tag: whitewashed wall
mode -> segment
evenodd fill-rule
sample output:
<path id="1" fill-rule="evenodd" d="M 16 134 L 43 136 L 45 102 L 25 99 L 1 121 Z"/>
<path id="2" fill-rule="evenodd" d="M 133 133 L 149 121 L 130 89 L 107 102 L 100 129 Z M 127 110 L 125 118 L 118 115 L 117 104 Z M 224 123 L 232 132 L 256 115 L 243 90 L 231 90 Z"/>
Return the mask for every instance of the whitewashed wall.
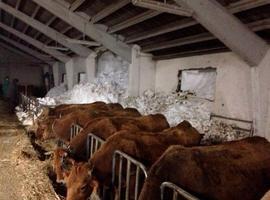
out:
<path id="1" fill-rule="evenodd" d="M 77 84 L 78 84 L 78 73 L 84 72 L 85 74 L 86 72 L 86 60 L 85 58 L 77 57 L 75 58 L 74 59 L 74 73 L 73 77 L 74 85 Z"/>
<path id="2" fill-rule="evenodd" d="M 251 69 L 249 66 L 233 53 L 219 53 L 215 54 L 198 56 L 174 59 L 158 61 L 156 67 L 156 88 L 155 86 L 156 91 L 171 92 L 175 91 L 177 86 L 177 76 L 178 70 L 183 69 L 200 68 L 213 67 L 217 69 L 217 74 L 215 98 L 215 102 L 212 111 L 216 114 L 243 119 L 252 120 L 252 108 L 251 75 Z"/>

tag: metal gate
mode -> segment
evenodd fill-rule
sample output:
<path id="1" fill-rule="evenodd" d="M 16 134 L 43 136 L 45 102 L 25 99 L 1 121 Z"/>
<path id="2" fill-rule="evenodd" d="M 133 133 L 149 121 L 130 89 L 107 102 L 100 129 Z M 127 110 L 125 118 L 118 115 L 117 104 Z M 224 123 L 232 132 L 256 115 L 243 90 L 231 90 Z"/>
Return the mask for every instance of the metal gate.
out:
<path id="1" fill-rule="evenodd" d="M 91 133 L 89 135 L 88 133 L 87 140 L 87 150 L 86 154 L 88 159 L 90 159 L 93 155 L 101 146 L 105 141 L 106 140 L 101 139 L 101 138 Z"/>
<path id="2" fill-rule="evenodd" d="M 181 188 L 170 182 L 163 182 L 160 187 L 161 189 L 161 200 L 165 200 L 164 197 L 165 192 L 165 188 L 169 189 L 173 192 L 172 199 L 173 200 L 177 200 L 178 198 L 178 196 L 183 197 L 188 200 L 199 200 L 199 199 L 190 194 Z"/>
<path id="3" fill-rule="evenodd" d="M 46 106 L 42 106 L 37 99 L 33 97 L 29 97 L 21 93 L 20 96 L 20 104 L 24 112 L 28 112 L 33 114 L 33 120 L 35 116 L 36 117 L 37 117 L 42 108 Z"/>
<path id="4" fill-rule="evenodd" d="M 146 167 L 141 163 L 125 153 L 118 150 L 117 149 L 114 153 L 113 158 L 112 173 L 112 185 L 114 186 L 116 183 L 116 159 L 119 158 L 118 161 L 118 167 L 119 165 L 118 174 L 117 195 L 119 200 L 126 199 L 124 200 L 129 200 L 130 198 L 130 189 L 133 189 L 134 193 L 134 200 L 138 200 L 140 181 L 144 181 L 147 177 Z M 123 174 L 123 163 L 126 162 L 126 173 L 125 181 L 126 183 L 125 196 L 124 198 L 122 197 L 121 199 L 122 182 L 125 174 Z M 130 180 L 131 172 L 135 172 L 135 188 L 130 188 Z M 143 176 L 143 180 L 140 180 L 141 175 Z"/>
<path id="5" fill-rule="evenodd" d="M 73 124 L 71 125 L 70 134 L 70 142 L 83 128 L 77 124 Z"/>

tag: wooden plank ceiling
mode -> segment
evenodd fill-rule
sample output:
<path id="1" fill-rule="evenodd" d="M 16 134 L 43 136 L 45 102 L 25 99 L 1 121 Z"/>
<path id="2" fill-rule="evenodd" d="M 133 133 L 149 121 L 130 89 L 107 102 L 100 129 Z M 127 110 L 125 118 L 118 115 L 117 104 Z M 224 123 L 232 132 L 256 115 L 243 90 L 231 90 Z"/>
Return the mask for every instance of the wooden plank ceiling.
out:
<path id="1" fill-rule="evenodd" d="M 130 45 L 135 44 L 139 45 L 144 52 L 153 54 L 155 59 L 163 59 L 203 54 L 213 53 L 223 51 L 229 51 L 229 49 L 198 23 L 191 18 L 182 16 L 159 12 L 135 6 L 128 0 L 93 0 L 89 1 L 85 0 L 57 0 L 65 3 L 71 11 L 82 14 L 89 17 L 89 23 L 100 24 L 103 30 L 125 42 Z M 258 0 L 254 1 L 248 0 L 217 0 L 258 35 L 267 41 L 270 41 L 270 0 Z M 70 38 L 74 39 L 93 40 L 81 32 L 63 21 L 30 0 L 2 0 L 2 2 L 14 8 L 47 26 L 61 33 Z M 50 46 L 65 47 L 56 41 L 28 25 L 21 20 L 1 9 L 0 16 L 1 23 L 5 24 L 30 37 L 46 45 Z M 38 52 L 46 55 L 46 53 L 14 35 L 0 28 L 0 35 L 7 37 Z M 70 50 L 66 51 L 60 52 L 70 57 L 77 55 L 75 51 Z M 92 50 L 97 50 L 96 47 L 86 47 Z M 173 2 L 167 1 L 173 4 Z"/>

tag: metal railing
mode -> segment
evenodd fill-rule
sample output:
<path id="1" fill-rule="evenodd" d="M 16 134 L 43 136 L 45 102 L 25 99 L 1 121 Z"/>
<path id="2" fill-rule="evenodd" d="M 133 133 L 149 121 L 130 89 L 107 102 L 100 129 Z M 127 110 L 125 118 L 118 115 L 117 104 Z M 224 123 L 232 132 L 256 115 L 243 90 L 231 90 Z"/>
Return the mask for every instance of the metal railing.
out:
<path id="1" fill-rule="evenodd" d="M 91 133 L 89 135 L 88 133 L 87 140 L 87 150 L 86 154 L 88 159 L 92 158 L 93 154 L 98 150 L 105 141 L 106 140 L 104 140 L 97 136 Z"/>
<path id="2" fill-rule="evenodd" d="M 116 161 L 117 157 L 119 158 L 118 167 L 119 165 L 118 174 L 117 195 L 119 200 L 124 199 L 122 198 L 121 197 L 121 193 L 123 188 L 122 182 L 125 175 L 125 185 L 126 189 L 125 190 L 125 194 L 124 198 L 125 200 L 129 200 L 130 199 L 130 195 L 129 193 L 131 189 L 135 190 L 134 191 L 134 200 L 137 200 L 142 185 L 140 185 L 141 181 L 145 182 L 144 181 L 147 177 L 146 167 L 141 163 L 125 153 L 118 150 L 117 149 L 114 153 L 113 157 L 112 174 L 112 185 L 115 186 L 116 184 Z M 130 188 L 130 177 L 132 173 L 130 172 L 135 172 L 135 188 L 134 188 Z M 123 173 L 123 163 L 126 162 L 126 174 Z M 143 176 L 143 180 L 140 180 L 141 176 L 142 174 Z M 132 168 L 133 165 L 133 170 Z"/>
<path id="3" fill-rule="evenodd" d="M 29 112 L 33 114 L 33 118 L 35 116 L 37 117 L 39 112 L 40 112 L 43 106 L 41 105 L 37 99 L 33 97 L 29 97 L 21 93 L 20 96 L 20 104 L 23 110 L 24 111 L 25 111 Z"/>
<path id="4" fill-rule="evenodd" d="M 231 121 L 237 124 L 237 126 L 233 126 L 232 128 L 237 131 L 248 132 L 250 137 L 251 136 L 255 135 L 254 134 L 254 122 L 250 120 L 239 119 L 237 118 L 230 117 L 219 115 L 212 113 L 210 115 L 210 119 L 216 118 L 218 119 Z M 244 124 L 245 128 L 239 126 L 243 126 Z M 245 127 L 248 126 L 247 128 Z"/>
<path id="5" fill-rule="evenodd" d="M 71 126 L 70 133 L 70 141 L 83 129 L 80 125 L 76 124 L 72 124 Z"/>
<path id="6" fill-rule="evenodd" d="M 173 192 L 172 199 L 173 200 L 177 200 L 179 196 L 180 197 L 183 197 L 188 200 L 199 200 L 199 199 L 189 193 L 178 186 L 170 182 L 163 182 L 160 187 L 161 191 L 161 200 L 165 200 L 164 194 L 165 196 L 165 188 L 169 189 Z M 166 200 L 168 200 L 167 198 Z"/>

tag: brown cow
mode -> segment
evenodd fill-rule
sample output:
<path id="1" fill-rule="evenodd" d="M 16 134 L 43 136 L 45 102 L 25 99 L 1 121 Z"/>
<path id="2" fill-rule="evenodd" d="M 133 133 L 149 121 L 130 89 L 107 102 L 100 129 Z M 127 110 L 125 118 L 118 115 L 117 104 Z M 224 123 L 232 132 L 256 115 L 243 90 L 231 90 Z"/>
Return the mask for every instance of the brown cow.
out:
<path id="1" fill-rule="evenodd" d="M 52 125 L 54 121 L 50 119 L 55 119 L 59 118 L 60 114 L 62 116 L 66 114 L 68 114 L 72 115 L 71 113 L 75 111 L 85 110 L 91 112 L 102 110 L 104 110 L 109 111 L 110 107 L 110 105 L 106 105 L 105 103 L 101 102 L 94 102 L 96 103 L 86 104 L 82 104 L 74 105 L 76 104 L 70 105 L 62 105 L 58 106 L 55 108 L 45 108 L 45 110 L 37 120 L 37 122 L 36 122 L 38 126 L 43 126 L 37 131 L 39 131 L 36 135 L 39 137 L 37 138 L 48 139 L 56 136 L 51 132 L 52 128 Z M 113 103 L 112 108 L 117 107 Z"/>
<path id="2" fill-rule="evenodd" d="M 58 138 L 66 142 L 69 142 L 70 137 L 70 133 L 69 131 L 71 127 L 72 124 L 77 124 L 83 127 L 87 126 L 88 122 L 99 117 L 103 117 L 110 116 L 110 117 L 115 116 L 122 116 L 137 117 L 142 115 L 136 110 L 124 109 L 116 104 L 109 104 L 110 107 L 112 107 L 111 110 L 99 110 L 97 109 L 93 110 L 87 109 L 89 110 L 78 110 L 64 116 L 59 119 L 55 119 L 53 126 L 53 136 Z M 120 110 L 117 109 L 120 108 Z"/>
<path id="3" fill-rule="evenodd" d="M 127 117 L 129 118 L 117 117 L 113 117 L 111 118 L 107 117 L 103 117 L 95 119 L 89 122 L 79 134 L 73 138 L 69 145 L 72 152 L 73 157 L 77 158 L 77 160 L 87 160 L 86 155 L 86 142 L 88 133 L 92 133 L 105 140 L 110 136 L 115 133 L 121 130 L 125 130 L 131 133 L 141 131 L 143 130 L 148 131 L 161 131 L 169 127 L 169 125 L 166 119 L 163 115 L 159 114 L 154 114 L 156 115 L 151 115 L 135 118 Z M 62 181 L 62 170 L 57 170 L 59 171 L 55 171 L 58 181 Z M 61 165 L 60 159 L 59 155 L 54 158 L 59 160 L 54 162 Z M 54 166 L 58 169 L 61 169 L 61 166 Z M 57 151 L 54 153 L 57 154 Z"/>
<path id="4" fill-rule="evenodd" d="M 109 185 L 111 180 L 112 166 L 112 157 L 115 150 L 119 150 L 124 152 L 141 161 L 145 166 L 150 167 L 159 157 L 170 145 L 179 144 L 187 146 L 199 145 L 201 138 L 201 136 L 196 129 L 191 126 L 188 122 L 183 122 L 182 125 L 180 124 L 176 127 L 171 128 L 163 132 L 157 133 L 142 132 L 138 132 L 135 134 L 130 133 L 127 131 L 121 131 L 111 136 L 107 140 L 97 152 L 93 156 L 90 160 L 90 166 L 92 166 L 91 172 L 91 176 L 84 174 L 85 176 L 81 174 L 79 180 L 87 180 L 88 185 L 93 184 L 93 181 L 97 182 L 103 185 Z M 80 194 L 80 196 L 84 196 L 83 200 L 87 198 L 86 193 L 76 190 L 82 186 L 77 181 L 74 188 L 72 184 L 68 184 L 67 187 L 68 191 L 68 195 L 67 199 L 77 200 L 76 196 L 78 191 Z M 81 164 L 80 169 L 76 167 L 72 167 L 71 174 L 66 174 L 65 180 L 68 182 L 75 179 L 72 177 L 72 173 L 77 170 L 86 171 L 87 167 L 89 170 L 89 164 Z"/>
<path id="5" fill-rule="evenodd" d="M 92 133 L 101 138 L 105 140 L 113 134 L 119 131 L 124 130 L 131 132 L 145 131 L 148 132 L 157 132 L 169 128 L 169 125 L 165 117 L 161 114 L 151 115 L 143 116 L 135 118 L 129 117 L 110 117 L 98 118 L 89 122 L 79 134 L 75 137 L 73 139 L 70 143 L 70 148 L 77 157 L 85 156 L 86 150 L 86 141 L 88 133 Z"/>
<path id="6" fill-rule="evenodd" d="M 35 134 L 36 138 L 38 139 L 51 138 L 52 130 L 52 126 L 53 122 L 57 119 L 55 116 L 50 116 L 45 119 L 41 121 L 40 120 L 36 121 L 37 127 Z"/>
<path id="7" fill-rule="evenodd" d="M 167 181 L 172 182 L 200 199 L 227 200 L 237 200 L 241 199 L 250 200 L 260 199 L 263 195 L 270 187 L 270 144 L 266 139 L 258 137 L 253 137 L 238 141 L 230 142 L 213 146 L 198 147 L 186 148 L 180 145 L 171 147 L 164 153 L 152 167 L 149 173 L 140 195 L 139 200 L 160 200 L 160 186 L 162 182 Z M 167 195 L 165 199 L 169 198 Z"/>

